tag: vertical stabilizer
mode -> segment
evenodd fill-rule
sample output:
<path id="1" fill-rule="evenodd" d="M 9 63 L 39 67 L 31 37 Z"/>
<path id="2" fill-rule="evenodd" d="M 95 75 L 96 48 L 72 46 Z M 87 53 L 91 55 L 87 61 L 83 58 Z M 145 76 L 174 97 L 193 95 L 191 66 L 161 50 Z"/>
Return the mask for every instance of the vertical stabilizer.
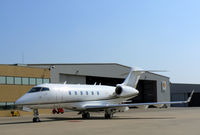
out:
<path id="1" fill-rule="evenodd" d="M 130 72 L 125 80 L 122 84 L 128 86 L 135 88 L 136 88 L 136 87 L 142 73 L 143 75 L 144 71 L 144 70 L 137 68 L 131 68 Z"/>

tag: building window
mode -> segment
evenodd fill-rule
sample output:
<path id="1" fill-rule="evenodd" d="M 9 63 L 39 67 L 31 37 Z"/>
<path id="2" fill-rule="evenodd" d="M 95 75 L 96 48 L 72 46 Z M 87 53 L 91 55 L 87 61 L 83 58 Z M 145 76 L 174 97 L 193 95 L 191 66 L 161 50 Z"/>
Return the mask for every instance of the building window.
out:
<path id="1" fill-rule="evenodd" d="M 36 83 L 37 85 L 42 84 L 42 79 L 41 78 L 37 78 L 36 81 Z"/>
<path id="2" fill-rule="evenodd" d="M 49 79 L 43 79 L 43 83 L 49 83 L 50 82 Z"/>
<path id="3" fill-rule="evenodd" d="M 36 78 L 30 78 L 30 85 L 36 85 Z"/>
<path id="4" fill-rule="evenodd" d="M 2 76 L 0 76 L 0 84 L 5 84 L 6 82 L 6 77 Z"/>
<path id="5" fill-rule="evenodd" d="M 37 78 L 21 77 L 16 77 L 6 76 L 8 77 L 4 76 L 0 76 L 0 84 L 8 84 L 23 85 L 38 85 L 44 83 L 49 83 L 50 81 L 50 79 L 48 78 Z"/>
<path id="6" fill-rule="evenodd" d="M 9 84 L 14 84 L 14 77 L 6 77 L 6 83 Z"/>
<path id="7" fill-rule="evenodd" d="M 28 85 L 29 83 L 29 78 L 22 78 L 22 84 L 24 85 Z"/>
<path id="8" fill-rule="evenodd" d="M 15 77 L 15 84 L 21 85 L 22 84 L 22 80 L 21 77 Z"/>

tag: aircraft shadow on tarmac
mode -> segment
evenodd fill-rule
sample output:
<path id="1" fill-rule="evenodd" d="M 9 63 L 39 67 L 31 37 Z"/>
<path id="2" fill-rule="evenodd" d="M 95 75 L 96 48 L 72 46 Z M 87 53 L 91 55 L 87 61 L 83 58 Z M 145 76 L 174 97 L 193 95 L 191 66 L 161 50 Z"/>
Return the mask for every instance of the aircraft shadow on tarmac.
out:
<path id="1" fill-rule="evenodd" d="M 119 117 L 115 116 L 111 119 L 106 119 L 103 117 L 91 117 L 90 119 L 74 118 L 58 117 L 41 117 L 41 122 L 38 123 L 49 122 L 62 121 L 75 122 L 79 122 L 87 120 L 141 120 L 139 119 L 144 120 L 155 120 L 170 119 L 175 119 L 175 117 L 130 117 L 132 118 L 128 117 Z M 31 121 L 21 121 L 13 122 L 9 122 L 1 123 L 0 121 L 0 126 L 3 125 L 7 125 L 22 124 L 28 124 L 28 123 L 32 124 L 34 123 L 30 120 Z"/>
<path id="2" fill-rule="evenodd" d="M 73 118 L 59 117 L 49 117 L 45 119 L 51 119 L 46 121 L 58 121 L 73 120 L 128 120 L 141 119 L 145 120 L 145 119 L 149 120 L 147 119 L 175 119 L 175 117 L 130 117 L 132 118 L 128 117 L 119 117 L 115 116 L 111 119 L 106 119 L 103 117 L 92 117 L 89 119 L 77 118 Z"/>

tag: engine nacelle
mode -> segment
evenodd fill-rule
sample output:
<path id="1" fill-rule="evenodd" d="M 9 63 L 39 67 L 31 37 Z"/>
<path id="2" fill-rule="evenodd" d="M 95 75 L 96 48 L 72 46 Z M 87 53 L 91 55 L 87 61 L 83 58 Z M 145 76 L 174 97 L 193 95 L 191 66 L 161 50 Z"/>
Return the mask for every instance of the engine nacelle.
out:
<path id="1" fill-rule="evenodd" d="M 135 96 L 139 93 L 138 90 L 135 89 L 135 88 L 128 86 L 120 84 L 119 83 L 116 87 L 115 92 L 117 96 L 122 97 L 128 97 Z"/>

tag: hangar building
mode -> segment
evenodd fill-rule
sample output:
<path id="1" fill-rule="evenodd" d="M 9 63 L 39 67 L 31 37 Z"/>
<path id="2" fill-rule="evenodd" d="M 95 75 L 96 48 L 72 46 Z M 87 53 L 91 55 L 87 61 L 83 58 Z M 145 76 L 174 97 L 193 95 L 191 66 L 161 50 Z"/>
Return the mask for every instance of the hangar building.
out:
<path id="1" fill-rule="evenodd" d="M 187 100 L 187 99 L 189 96 L 192 90 L 194 90 L 194 94 L 193 95 L 190 103 L 184 104 L 175 104 L 170 106 L 177 107 L 200 107 L 200 84 L 186 84 L 176 83 L 172 83 L 170 84 L 171 94 L 171 100 L 174 101 L 182 101 Z"/>
<path id="2" fill-rule="evenodd" d="M 80 63 L 74 64 L 57 64 L 51 63 L 53 64 L 27 64 L 27 66 L 32 67 L 46 68 L 50 69 L 51 77 L 51 83 L 62 83 L 66 81 L 67 83 L 72 84 L 84 84 L 109 85 L 114 86 L 117 84 L 122 83 L 128 74 L 130 70 L 130 67 L 115 63 L 94 63 L 78 64 Z M 161 75 L 148 72 L 147 72 L 142 75 L 138 84 L 137 88 L 140 92 L 140 95 L 133 99 L 132 101 L 135 102 L 151 102 L 170 101 L 170 87 L 169 78 Z"/>
<path id="3" fill-rule="evenodd" d="M 20 66 L 0 65 L 0 102 L 15 102 L 18 98 L 24 94 L 32 87 L 39 84 L 45 83 L 49 83 L 50 79 L 50 73 L 48 69 L 40 68 L 35 68 L 23 66 L 22 65 Z"/>
<path id="4" fill-rule="evenodd" d="M 0 65 L 0 110 L 9 109 L 7 105 L 14 105 L 14 102 L 20 97 L 30 90 L 33 86 L 44 83 L 49 83 L 50 81 L 50 73 L 49 69 L 32 67 L 27 67 L 26 65 L 22 65 L 16 64 L 18 65 Z M 0 116 L 10 116 L 10 111 L 0 111 Z"/>

